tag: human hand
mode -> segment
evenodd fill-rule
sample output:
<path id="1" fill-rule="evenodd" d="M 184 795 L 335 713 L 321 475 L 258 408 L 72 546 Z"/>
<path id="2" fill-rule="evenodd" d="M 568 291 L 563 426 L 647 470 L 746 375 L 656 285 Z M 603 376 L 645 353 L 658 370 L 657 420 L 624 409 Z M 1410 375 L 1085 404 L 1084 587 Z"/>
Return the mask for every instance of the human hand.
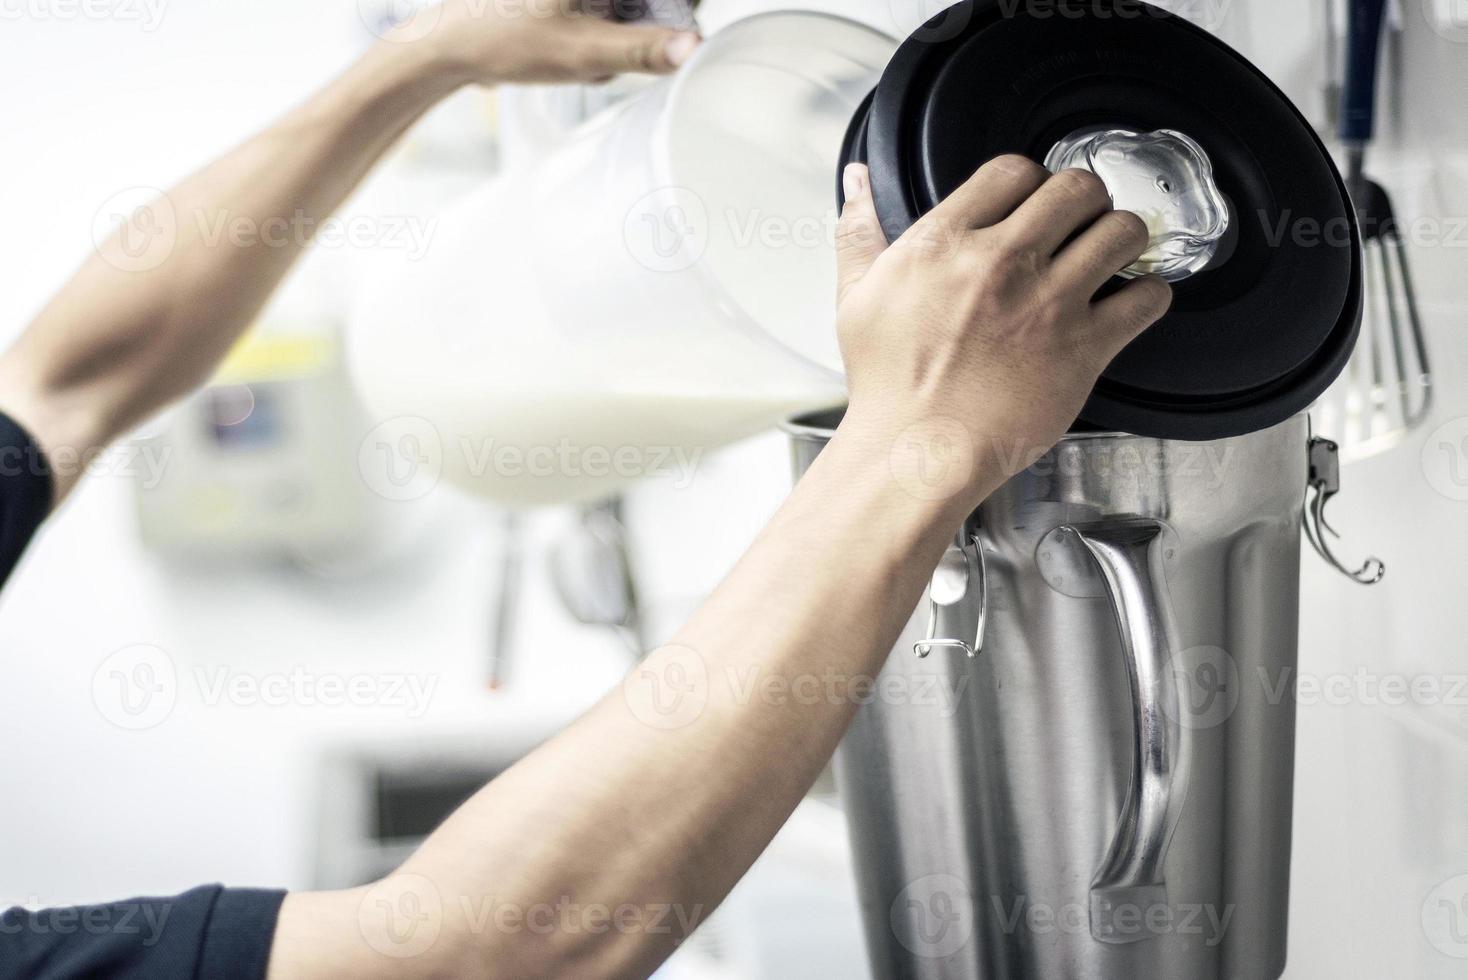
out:
<path id="1" fill-rule="evenodd" d="M 877 218 L 866 167 L 855 164 L 845 174 L 847 202 L 839 228 L 838 324 L 851 401 L 845 425 L 893 445 L 891 460 L 901 482 L 919 478 L 935 499 L 955 499 L 967 509 L 1056 444 L 1073 423 L 1100 374 L 1128 343 L 1164 315 L 1171 303 L 1171 287 L 1156 277 L 1138 279 L 1097 302 L 1096 291 L 1146 251 L 1147 226 L 1133 213 L 1116 211 L 1100 178 L 1076 169 L 1054 175 L 1022 156 L 995 158 L 889 248 Z"/>
<path id="2" fill-rule="evenodd" d="M 662 74 L 675 70 L 690 57 L 701 41 L 689 13 L 681 28 L 622 23 L 611 20 L 611 14 L 628 6 L 628 0 L 445 0 L 416 14 L 386 34 L 386 40 L 421 55 L 432 70 L 461 84 L 601 82 L 623 72 Z"/>

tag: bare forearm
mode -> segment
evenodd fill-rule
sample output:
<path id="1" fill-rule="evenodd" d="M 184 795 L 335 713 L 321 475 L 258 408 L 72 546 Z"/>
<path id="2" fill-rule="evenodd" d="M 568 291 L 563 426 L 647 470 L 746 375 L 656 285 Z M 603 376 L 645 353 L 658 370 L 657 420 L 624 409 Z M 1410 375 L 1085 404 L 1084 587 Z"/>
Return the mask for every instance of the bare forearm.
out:
<path id="1" fill-rule="evenodd" d="M 966 515 L 1006 478 L 1060 439 L 1109 359 L 1165 311 L 1171 295 L 1166 283 L 1142 278 L 1096 303 L 1096 291 L 1144 252 L 1148 237 L 1142 220 L 1110 211 L 1105 188 L 1092 174 L 1050 176 L 1030 160 L 1003 156 L 982 168 L 889 250 L 881 229 L 865 167 L 848 169 L 840 241 L 839 322 L 852 404 L 841 431 L 743 561 L 669 647 L 655 651 L 624 685 L 559 737 L 491 784 L 456 813 L 397 874 L 355 893 L 291 895 L 283 907 L 271 964 L 273 977 L 376 976 L 644 976 L 726 895 L 787 817 L 841 737 L 859 701 L 852 686 L 875 677 L 947 543 Z M 410 952 L 396 910 L 411 910 L 432 935 Z"/>
<path id="2" fill-rule="evenodd" d="M 254 318 L 314 234 L 397 137 L 445 92 L 446 77 L 425 71 L 405 53 L 384 45 L 281 121 L 169 191 L 134 225 L 105 242 L 0 361 L 0 388 L 6 408 L 31 427 L 48 450 L 86 451 L 99 447 L 202 382 Z M 58 471 L 58 496 L 64 495 L 75 475 Z"/>
<path id="3" fill-rule="evenodd" d="M 395 876 L 403 888 L 425 891 L 419 898 L 442 909 L 443 934 L 422 969 L 477 976 L 645 976 L 716 907 L 776 833 L 823 768 L 914 607 L 930 572 L 964 516 L 953 500 L 929 502 L 911 496 L 892 478 L 884 437 L 846 431 L 835 440 L 736 569 L 669 645 L 654 652 L 624 684 L 568 730 L 488 786 L 453 816 Z M 597 908 L 626 917 L 622 927 L 593 928 Z M 549 918 L 550 928 L 533 929 L 523 919 L 535 909 Z M 278 954 L 292 946 L 288 903 Z M 320 898 L 291 896 L 305 908 Z M 369 944 L 355 944 L 373 961 Z"/>
<path id="4" fill-rule="evenodd" d="M 532 9 L 467 0 L 446 0 L 421 10 L 333 84 L 276 125 L 174 189 L 102 247 L 0 361 L 0 407 L 26 426 L 52 458 L 57 501 L 73 487 L 81 467 L 54 465 L 92 452 L 204 380 L 255 316 L 314 233 L 397 137 L 437 100 L 462 85 L 510 82 L 590 82 L 628 71 L 669 73 L 690 56 L 700 40 L 695 32 L 655 26 L 618 24 L 584 14 L 576 2 Z"/>

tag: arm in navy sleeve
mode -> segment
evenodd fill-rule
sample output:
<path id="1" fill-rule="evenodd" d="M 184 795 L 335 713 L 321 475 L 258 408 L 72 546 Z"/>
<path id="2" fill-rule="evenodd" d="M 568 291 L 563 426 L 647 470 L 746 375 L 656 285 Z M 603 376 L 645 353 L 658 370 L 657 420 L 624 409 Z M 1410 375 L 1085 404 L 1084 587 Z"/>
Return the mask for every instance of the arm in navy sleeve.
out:
<path id="1" fill-rule="evenodd" d="M 0 588 L 1 590 L 31 539 L 50 511 L 53 492 L 52 480 L 44 455 L 30 434 L 4 414 L 0 414 Z"/>
<path id="2" fill-rule="evenodd" d="M 31 980 L 78 980 L 103 976 L 112 980 L 264 980 L 283 892 L 226 889 L 214 884 L 168 898 L 138 898 L 96 906 L 54 908 L 35 911 L 12 908 L 0 915 L 0 975 Z"/>

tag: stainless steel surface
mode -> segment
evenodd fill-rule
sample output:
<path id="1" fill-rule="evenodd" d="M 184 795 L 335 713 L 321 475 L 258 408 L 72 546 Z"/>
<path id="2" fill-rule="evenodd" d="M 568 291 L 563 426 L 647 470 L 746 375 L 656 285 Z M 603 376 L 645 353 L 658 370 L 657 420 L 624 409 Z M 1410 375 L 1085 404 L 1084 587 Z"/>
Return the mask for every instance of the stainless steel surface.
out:
<path id="1" fill-rule="evenodd" d="M 881 698 L 862 708 L 837 757 L 837 773 L 851 829 L 872 968 L 876 977 L 924 980 L 1277 978 L 1284 969 L 1291 822 L 1300 541 L 1307 473 L 1308 428 L 1303 416 L 1262 434 L 1208 444 L 1172 443 L 1123 435 L 1074 435 L 994 495 L 967 524 L 986 552 L 984 656 L 912 656 L 929 623 L 920 605 L 883 672 L 884 690 L 939 690 L 943 698 Z M 823 445 L 820 428 L 794 428 L 797 469 L 805 470 Z"/>

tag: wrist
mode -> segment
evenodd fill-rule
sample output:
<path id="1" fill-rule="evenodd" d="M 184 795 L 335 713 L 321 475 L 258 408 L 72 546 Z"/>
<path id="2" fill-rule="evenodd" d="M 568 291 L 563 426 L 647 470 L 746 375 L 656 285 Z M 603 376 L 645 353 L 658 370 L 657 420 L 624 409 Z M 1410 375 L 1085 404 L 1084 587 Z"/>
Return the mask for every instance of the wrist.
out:
<path id="1" fill-rule="evenodd" d="M 932 533 L 947 541 L 989 493 L 1004 481 L 982 464 L 974 433 L 952 418 L 902 416 L 850 409 L 825 452 L 837 484 L 876 500 L 885 519 L 895 524 L 890 530 L 907 530 L 922 534 Z"/>
<path id="2" fill-rule="evenodd" d="M 465 66 L 455 59 L 433 35 L 421 37 L 413 33 L 399 34 L 412 28 L 413 21 L 409 20 L 384 36 L 360 63 L 360 67 L 373 78 L 378 89 L 390 100 L 423 111 L 475 80 Z"/>

